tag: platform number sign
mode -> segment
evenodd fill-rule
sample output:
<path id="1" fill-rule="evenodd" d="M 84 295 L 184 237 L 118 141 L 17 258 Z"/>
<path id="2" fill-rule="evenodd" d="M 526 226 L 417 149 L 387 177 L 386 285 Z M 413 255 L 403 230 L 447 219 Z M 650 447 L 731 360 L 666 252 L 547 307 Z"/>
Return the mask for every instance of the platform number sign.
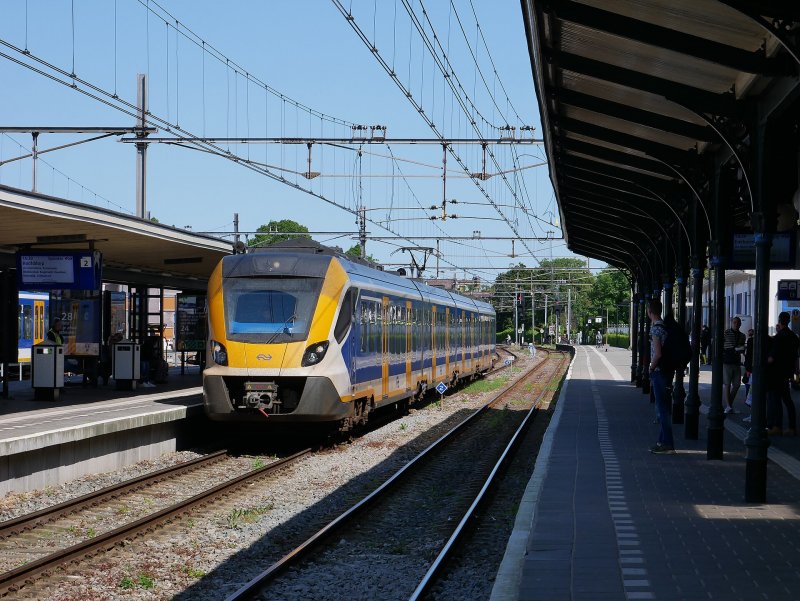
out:
<path id="1" fill-rule="evenodd" d="M 90 256 L 81 256 L 80 259 L 80 267 L 84 269 L 87 268 L 91 268 L 92 266 L 92 257 Z"/>
<path id="2" fill-rule="evenodd" d="M 444 382 L 440 382 L 436 387 L 436 389 L 441 395 L 445 395 L 444 394 L 448 388 L 448 387 Z"/>

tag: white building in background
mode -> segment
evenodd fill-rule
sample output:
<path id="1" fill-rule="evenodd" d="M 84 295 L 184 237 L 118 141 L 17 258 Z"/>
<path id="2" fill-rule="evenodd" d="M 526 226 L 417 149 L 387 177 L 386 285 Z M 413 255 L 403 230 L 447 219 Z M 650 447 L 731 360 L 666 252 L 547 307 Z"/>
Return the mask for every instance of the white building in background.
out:
<path id="1" fill-rule="evenodd" d="M 725 270 L 725 323 L 727 328 L 731 318 L 738 315 L 742 320 L 742 331 L 746 332 L 748 328 L 752 327 L 755 308 L 755 270 Z M 780 312 L 798 310 L 798 314 L 793 314 L 792 325 L 794 329 L 800 328 L 800 301 L 781 301 L 777 300 L 778 284 L 779 280 L 800 280 L 800 270 L 771 270 L 770 276 L 768 322 L 770 324 L 769 335 L 775 334 L 775 326 Z M 703 289 L 702 323 L 711 326 L 711 316 L 710 309 L 713 299 L 713 272 L 711 278 L 705 277 Z M 691 308 L 691 292 L 687 291 L 687 307 Z"/>

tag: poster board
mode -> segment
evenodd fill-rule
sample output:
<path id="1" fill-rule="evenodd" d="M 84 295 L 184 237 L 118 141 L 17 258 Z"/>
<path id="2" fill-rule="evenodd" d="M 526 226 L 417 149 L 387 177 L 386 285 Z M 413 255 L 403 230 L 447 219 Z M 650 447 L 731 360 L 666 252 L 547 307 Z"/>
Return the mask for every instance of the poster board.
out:
<path id="1" fill-rule="evenodd" d="M 101 315 L 102 305 L 100 292 L 95 290 L 65 290 L 51 291 L 50 306 L 50 324 L 54 318 L 59 318 L 63 321 L 61 334 L 64 340 L 65 356 L 99 356 L 100 352 L 101 324 Z"/>
<path id="2" fill-rule="evenodd" d="M 175 331 L 176 351 L 204 351 L 206 347 L 207 331 L 206 294 L 179 293 L 176 298 Z"/>

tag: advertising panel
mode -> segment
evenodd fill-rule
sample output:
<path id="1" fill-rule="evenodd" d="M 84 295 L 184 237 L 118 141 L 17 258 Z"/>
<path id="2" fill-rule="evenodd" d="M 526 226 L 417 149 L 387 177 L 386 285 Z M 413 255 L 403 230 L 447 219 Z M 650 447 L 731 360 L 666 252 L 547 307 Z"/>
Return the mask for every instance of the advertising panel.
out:
<path id="1" fill-rule="evenodd" d="M 67 289 L 74 290 L 100 290 L 102 280 L 102 257 L 100 251 L 22 251 L 17 253 L 17 275 L 19 289 L 36 290 Z"/>
<path id="2" fill-rule="evenodd" d="M 127 321 L 126 300 L 127 294 L 124 292 L 112 291 L 110 294 L 110 334 L 122 334 L 123 338 L 127 338 Z"/>
<path id="3" fill-rule="evenodd" d="M 61 334 L 64 340 L 65 356 L 99 356 L 100 352 L 101 320 L 101 311 L 102 305 L 99 291 L 60 290 L 51 292 L 50 309 L 50 324 L 54 318 L 60 318 L 62 322 L 62 330 Z"/>
<path id="4" fill-rule="evenodd" d="M 177 351 L 201 351 L 205 349 L 207 335 L 206 294 L 182 294 L 177 294 L 176 301 L 175 334 Z"/>

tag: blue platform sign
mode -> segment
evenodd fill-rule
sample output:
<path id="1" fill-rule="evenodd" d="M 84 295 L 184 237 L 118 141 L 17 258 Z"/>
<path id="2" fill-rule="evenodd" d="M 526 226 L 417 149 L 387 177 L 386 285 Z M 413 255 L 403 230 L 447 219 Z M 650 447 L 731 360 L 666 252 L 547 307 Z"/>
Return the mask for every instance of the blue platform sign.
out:
<path id="1" fill-rule="evenodd" d="M 443 395 L 449 387 L 443 382 L 440 382 L 436 387 L 436 389 L 439 393 Z"/>
<path id="2" fill-rule="evenodd" d="M 100 251 L 21 251 L 17 253 L 17 276 L 19 289 L 32 290 L 100 290 L 102 280 L 102 257 Z"/>

